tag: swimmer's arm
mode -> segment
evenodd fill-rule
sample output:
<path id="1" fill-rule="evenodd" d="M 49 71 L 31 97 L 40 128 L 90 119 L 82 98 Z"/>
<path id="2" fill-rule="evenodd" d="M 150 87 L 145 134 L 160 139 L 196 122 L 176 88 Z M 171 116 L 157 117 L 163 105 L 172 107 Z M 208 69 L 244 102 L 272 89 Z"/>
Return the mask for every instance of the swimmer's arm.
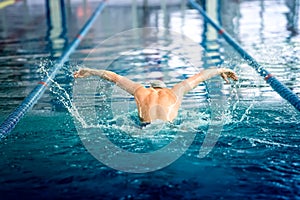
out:
<path id="1" fill-rule="evenodd" d="M 225 83 L 229 83 L 228 77 L 234 80 L 235 81 L 239 80 L 238 79 L 237 75 L 232 70 L 225 68 L 211 68 L 213 69 L 208 69 L 204 70 L 197 74 L 196 74 L 180 83 L 176 84 L 173 88 L 172 90 L 176 91 L 178 94 L 178 92 L 184 95 L 185 94 L 199 85 L 199 83 L 207 80 L 215 76 L 219 75 L 227 82 Z"/>
<path id="2" fill-rule="evenodd" d="M 126 91 L 132 95 L 134 95 L 135 92 L 138 88 L 143 87 L 142 85 L 131 80 L 123 76 L 121 76 L 113 72 L 106 70 L 99 70 L 87 68 L 83 68 L 76 72 L 74 72 L 74 77 L 77 78 L 82 78 L 92 76 L 98 76 L 109 81 L 114 83 L 118 86 Z"/>

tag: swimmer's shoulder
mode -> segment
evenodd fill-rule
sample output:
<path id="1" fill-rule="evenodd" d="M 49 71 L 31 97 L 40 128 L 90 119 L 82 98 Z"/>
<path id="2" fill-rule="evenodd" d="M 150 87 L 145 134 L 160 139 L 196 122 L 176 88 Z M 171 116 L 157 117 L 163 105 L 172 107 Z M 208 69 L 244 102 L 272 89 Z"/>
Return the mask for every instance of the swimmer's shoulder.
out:
<path id="1" fill-rule="evenodd" d="M 137 96 L 141 95 L 146 96 L 151 94 L 166 95 L 171 95 L 173 96 L 174 94 L 173 90 L 169 88 L 149 88 L 141 87 L 137 89 L 135 93 L 135 96 Z"/>
<path id="2" fill-rule="evenodd" d="M 143 86 L 141 87 L 140 87 L 137 89 L 136 90 L 134 94 L 134 96 L 147 95 L 151 93 L 151 90 L 148 90 L 151 88 L 146 88 Z"/>

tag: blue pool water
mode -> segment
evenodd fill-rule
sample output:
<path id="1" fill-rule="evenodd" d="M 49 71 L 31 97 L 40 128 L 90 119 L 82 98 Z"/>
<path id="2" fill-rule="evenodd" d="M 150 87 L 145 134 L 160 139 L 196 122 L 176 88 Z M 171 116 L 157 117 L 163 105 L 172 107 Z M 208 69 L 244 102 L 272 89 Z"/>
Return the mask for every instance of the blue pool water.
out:
<path id="1" fill-rule="evenodd" d="M 132 5 L 124 6 L 111 5 L 106 8 L 89 33 L 56 78 L 55 82 L 26 116 L 22 119 L 13 132 L 0 143 L 0 199 L 23 199 L 129 199 L 300 199 L 300 126 L 300 114 L 267 85 L 226 42 L 216 37 L 216 33 L 206 25 L 201 16 L 183 3 L 173 6 L 136 7 Z M 1 19 L 0 30 L 0 118 L 1 122 L 29 93 L 72 39 L 95 8 L 97 2 L 78 1 L 69 6 L 68 1 L 64 2 L 62 23 L 52 24 L 55 19 L 46 17 L 47 8 L 44 2 L 20 2 L 0 10 Z M 299 1 L 229 1 L 219 1 L 216 11 L 209 14 L 220 20 L 225 29 L 260 63 L 299 96 L 300 65 L 299 6 Z M 147 85 L 150 79 L 163 79 L 169 87 L 204 68 L 221 65 L 235 70 L 241 79 L 236 83 L 225 84 L 218 76 L 199 86 L 185 97 L 179 116 L 174 124 L 155 124 L 140 128 L 133 99 L 112 85 L 95 78 L 73 81 L 71 72 L 84 65 L 95 68 L 108 69 Z M 158 170 L 145 173 L 130 173 L 113 169 L 98 161 L 87 146 L 83 137 L 85 132 L 89 133 L 94 128 L 101 129 L 113 143 L 126 150 L 137 153 L 153 152 L 166 146 L 173 141 L 177 134 L 193 134 L 194 140 L 185 153 L 176 161 Z M 214 118 L 222 122 L 221 130 L 212 149 L 206 156 L 199 158 L 199 150 L 212 127 L 211 123 Z M 188 55 L 176 53 L 184 47 L 178 41 L 177 36 L 185 35 L 195 42 L 186 48 L 194 50 Z M 135 28 L 154 27 L 141 33 Z M 89 87 L 83 87 L 86 82 L 94 83 Z M 77 108 L 78 113 L 71 109 L 71 104 Z M 85 112 L 93 107 L 96 112 Z M 86 128 L 80 119 L 90 126 Z M 181 150 L 182 145 L 173 151 Z"/>

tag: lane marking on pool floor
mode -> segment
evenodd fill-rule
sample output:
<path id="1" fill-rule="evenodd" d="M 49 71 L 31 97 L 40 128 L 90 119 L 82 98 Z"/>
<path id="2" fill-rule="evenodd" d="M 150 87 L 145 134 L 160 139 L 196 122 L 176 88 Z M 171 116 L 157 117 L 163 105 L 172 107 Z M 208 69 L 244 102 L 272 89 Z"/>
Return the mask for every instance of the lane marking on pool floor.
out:
<path id="1" fill-rule="evenodd" d="M 18 0 L 5 0 L 7 1 L 0 2 L 0 9 L 2 9 L 8 6 L 15 4 Z"/>

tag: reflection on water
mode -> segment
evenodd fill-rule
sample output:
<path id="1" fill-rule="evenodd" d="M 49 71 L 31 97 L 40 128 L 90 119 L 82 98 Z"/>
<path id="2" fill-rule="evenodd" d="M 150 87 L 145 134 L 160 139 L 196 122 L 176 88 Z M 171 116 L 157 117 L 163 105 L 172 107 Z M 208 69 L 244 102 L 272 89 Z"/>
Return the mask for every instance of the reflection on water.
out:
<path id="1" fill-rule="evenodd" d="M 234 30 L 233 35 L 251 55 L 269 71 L 276 76 L 293 91 L 297 94 L 300 93 L 298 81 L 299 77 L 299 35 L 292 33 L 287 27 L 290 23 L 294 24 L 295 29 L 300 28 L 297 20 L 299 13 L 293 11 L 299 10 L 299 3 L 296 1 L 288 1 L 281 3 L 274 3 L 267 1 L 255 1 L 251 2 L 247 1 L 240 3 L 233 1 L 231 7 L 223 12 L 230 13 L 240 12 L 241 13 L 230 17 L 232 19 L 228 25 L 227 20 L 223 23 L 225 28 L 230 31 Z M 236 70 L 240 71 L 241 83 L 240 95 L 244 100 L 249 97 L 248 87 L 254 87 L 251 91 L 255 92 L 256 100 L 272 102 L 276 99 L 275 104 L 282 100 L 280 96 L 275 92 L 260 78 L 241 60 L 239 55 L 235 54 L 231 48 L 223 41 L 224 52 L 226 56 L 225 63 L 237 66 Z"/>
<path id="2" fill-rule="evenodd" d="M 300 4 L 298 0 L 286 0 L 286 6 L 287 6 L 289 10 L 286 14 L 287 20 L 287 24 L 286 26 L 287 30 L 291 32 L 291 37 L 298 35 L 298 31 L 299 27 L 298 28 L 299 18 L 299 8 Z"/>
<path id="3" fill-rule="evenodd" d="M 22 99 L 28 94 L 41 77 L 36 71 L 38 67 L 39 59 L 43 59 L 48 56 L 57 57 L 76 34 L 85 21 L 92 12 L 93 4 L 85 1 L 72 4 L 69 2 L 57 1 L 55 5 L 51 0 L 45 3 L 31 4 L 24 2 L 17 7 L 12 6 L 8 7 L 1 12 L 1 31 L 2 39 L 0 43 L 2 53 L 0 59 L 1 69 L 1 94 L 3 101 L 0 101 L 2 112 L 8 112 L 18 105 Z M 245 48 L 252 55 L 270 71 L 297 93 L 299 93 L 299 37 L 296 33 L 298 28 L 299 2 L 295 0 L 275 3 L 260 1 L 245 2 L 231 1 L 225 2 L 211 1 L 206 5 L 208 13 L 217 20 L 221 19 L 223 25 Z M 114 6 L 108 7 L 97 21 L 85 40 L 78 49 L 71 57 L 71 64 L 76 65 L 88 56 L 92 49 L 99 45 L 105 39 L 121 32 L 132 28 L 148 26 L 169 28 L 192 39 L 196 42 L 200 42 L 206 51 L 205 55 L 198 55 L 204 63 L 203 67 L 216 66 L 222 63 L 227 67 L 240 71 L 241 85 L 238 91 L 242 98 L 248 98 L 247 89 L 242 89 L 248 86 L 252 88 L 250 99 L 253 95 L 262 97 L 262 99 L 276 95 L 249 67 L 244 67 L 244 62 L 223 40 L 219 40 L 216 32 L 204 23 L 196 11 L 185 9 L 184 4 L 169 7 L 163 4 L 159 7 L 143 7 L 134 4 L 124 7 Z M 46 93 L 36 107 L 38 109 L 57 109 L 49 103 L 54 97 Z M 166 30 L 157 35 L 163 42 L 167 39 L 169 34 Z M 57 76 L 63 84 L 70 85 L 70 80 L 64 80 L 64 72 Z M 110 48 L 104 49 L 103 53 L 108 55 L 114 48 L 114 43 Z M 95 67 L 101 65 L 100 59 L 96 57 Z M 127 38 L 123 38 L 125 47 L 130 44 Z M 7 106 L 7 99 L 11 100 Z M 21 8 L 19 12 L 14 11 Z M 277 100 L 281 99 L 278 95 Z"/>
<path id="4" fill-rule="evenodd" d="M 63 0 L 59 1 L 53 1 L 47 0 L 46 3 L 46 13 L 48 30 L 47 31 L 46 40 L 49 41 L 47 48 L 51 53 L 51 57 L 59 58 L 66 47 L 68 43 L 67 36 L 66 18 L 64 1 Z"/>

